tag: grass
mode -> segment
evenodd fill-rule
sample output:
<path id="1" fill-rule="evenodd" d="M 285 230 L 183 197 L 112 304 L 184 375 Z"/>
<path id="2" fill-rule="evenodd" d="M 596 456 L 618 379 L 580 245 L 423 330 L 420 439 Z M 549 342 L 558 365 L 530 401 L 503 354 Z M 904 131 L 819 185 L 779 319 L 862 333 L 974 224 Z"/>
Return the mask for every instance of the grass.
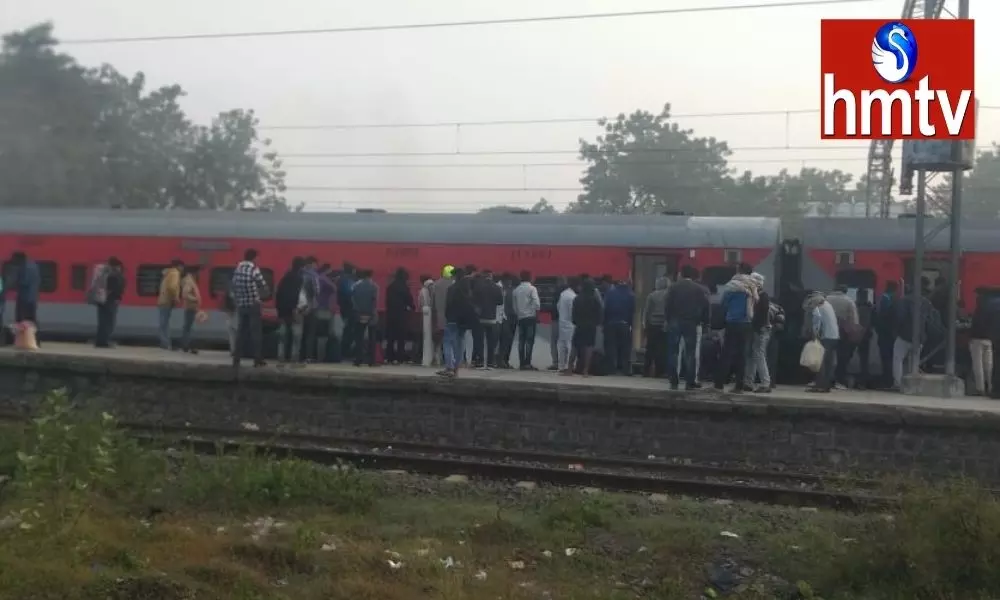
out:
<path id="1" fill-rule="evenodd" d="M 456 484 L 406 475 L 372 474 L 249 453 L 207 459 L 182 451 L 165 452 L 137 445 L 118 432 L 112 417 L 73 410 L 65 396 L 56 394 L 30 426 L 0 431 L 0 473 L 14 477 L 0 492 L 0 600 L 175 600 L 198 599 L 273 600 L 399 600 L 422 599 L 658 598 L 669 600 L 705 597 L 900 600 L 982 599 L 999 597 L 1000 574 L 1000 509 L 993 497 L 967 485 L 922 489 L 910 495 L 895 515 L 851 515 L 746 504 L 552 489 L 521 490 L 505 484 Z"/>

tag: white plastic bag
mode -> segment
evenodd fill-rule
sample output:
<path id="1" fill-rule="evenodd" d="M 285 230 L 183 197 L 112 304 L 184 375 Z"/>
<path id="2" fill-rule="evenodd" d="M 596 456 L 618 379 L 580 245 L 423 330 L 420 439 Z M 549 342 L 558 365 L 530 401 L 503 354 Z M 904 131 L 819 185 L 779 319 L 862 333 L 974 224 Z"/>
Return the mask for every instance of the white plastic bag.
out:
<path id="1" fill-rule="evenodd" d="M 821 367 L 825 353 L 825 349 L 819 341 L 815 340 L 810 340 L 804 346 L 800 358 L 800 364 L 813 372 L 818 373 Z"/>

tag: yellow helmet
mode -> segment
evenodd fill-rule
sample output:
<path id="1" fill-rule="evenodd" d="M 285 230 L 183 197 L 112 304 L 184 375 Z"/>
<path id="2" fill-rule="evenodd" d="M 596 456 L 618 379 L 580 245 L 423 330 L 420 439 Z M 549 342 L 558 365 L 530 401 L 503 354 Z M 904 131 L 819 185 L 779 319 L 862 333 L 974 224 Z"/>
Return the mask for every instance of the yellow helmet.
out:
<path id="1" fill-rule="evenodd" d="M 442 269 L 442 278 L 452 278 L 454 273 L 454 267 L 451 265 L 445 265 Z"/>

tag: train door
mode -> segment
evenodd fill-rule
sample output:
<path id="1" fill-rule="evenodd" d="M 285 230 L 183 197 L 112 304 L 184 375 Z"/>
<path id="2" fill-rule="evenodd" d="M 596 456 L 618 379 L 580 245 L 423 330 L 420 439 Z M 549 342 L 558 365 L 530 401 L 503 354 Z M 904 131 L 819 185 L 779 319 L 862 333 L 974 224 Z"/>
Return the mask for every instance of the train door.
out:
<path id="1" fill-rule="evenodd" d="M 655 288 L 655 281 L 660 277 L 667 277 L 674 279 L 678 270 L 679 255 L 664 253 L 637 253 L 632 255 L 632 272 L 631 276 L 636 300 L 636 306 L 633 321 L 633 348 L 636 352 L 645 347 L 645 334 L 643 326 L 643 311 L 647 297 Z"/>
<path id="2" fill-rule="evenodd" d="M 924 258 L 921 278 L 925 279 L 931 290 L 934 290 L 938 284 L 947 281 L 950 273 L 950 262 L 946 259 L 930 256 Z M 904 260 L 904 281 L 907 286 L 912 284 L 914 275 L 914 259 L 910 258 Z"/>
<path id="3" fill-rule="evenodd" d="M 848 268 L 837 271 L 835 278 L 835 286 L 843 285 L 847 287 L 847 293 L 853 300 L 857 301 L 860 295 L 864 295 L 870 303 L 875 301 L 875 292 L 878 283 L 876 273 L 869 269 L 858 269 Z"/>

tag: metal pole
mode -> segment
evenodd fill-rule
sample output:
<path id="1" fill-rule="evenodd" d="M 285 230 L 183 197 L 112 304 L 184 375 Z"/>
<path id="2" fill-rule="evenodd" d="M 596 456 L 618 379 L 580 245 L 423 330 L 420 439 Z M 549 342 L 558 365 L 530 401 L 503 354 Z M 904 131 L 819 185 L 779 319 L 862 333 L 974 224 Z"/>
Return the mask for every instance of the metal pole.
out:
<path id="1" fill-rule="evenodd" d="M 914 269 L 911 287 L 912 309 L 912 328 L 913 336 L 917 336 L 922 329 L 923 317 L 921 313 L 922 303 L 921 299 L 922 289 L 922 280 L 925 251 L 925 220 L 926 188 L 926 173 L 925 169 L 918 169 L 917 175 L 915 234 L 915 244 Z M 920 361 L 920 353 L 915 345 L 911 352 L 911 371 L 914 376 L 919 375 Z M 913 337 L 914 341 L 920 337 Z"/>
<path id="2" fill-rule="evenodd" d="M 946 376 L 955 376 L 955 364 L 959 291 L 961 247 L 961 219 L 963 178 L 964 172 L 959 166 L 962 158 L 962 141 L 955 141 L 952 145 L 952 156 L 956 166 L 953 172 L 952 181 L 950 253 L 950 286 L 948 302 L 946 349 L 945 364 Z M 960 0 L 959 4 L 958 19 L 968 19 L 970 15 L 969 0 Z"/>

